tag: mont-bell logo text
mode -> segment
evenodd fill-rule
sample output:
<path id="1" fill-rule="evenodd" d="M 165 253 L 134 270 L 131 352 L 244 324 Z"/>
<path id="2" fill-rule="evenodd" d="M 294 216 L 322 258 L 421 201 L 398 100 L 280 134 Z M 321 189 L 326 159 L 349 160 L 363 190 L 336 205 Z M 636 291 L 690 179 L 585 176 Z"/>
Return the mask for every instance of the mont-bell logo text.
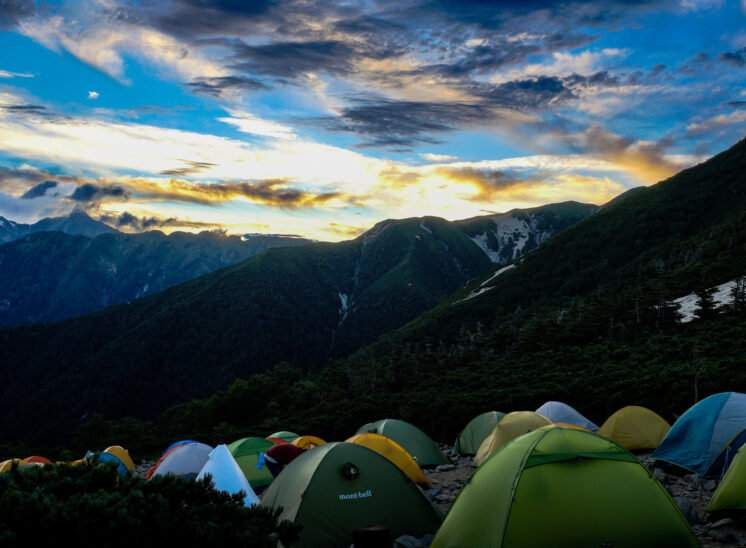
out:
<path id="1" fill-rule="evenodd" d="M 369 490 L 346 494 L 339 494 L 339 500 L 348 500 L 365 498 L 372 497 L 372 490 Z"/>

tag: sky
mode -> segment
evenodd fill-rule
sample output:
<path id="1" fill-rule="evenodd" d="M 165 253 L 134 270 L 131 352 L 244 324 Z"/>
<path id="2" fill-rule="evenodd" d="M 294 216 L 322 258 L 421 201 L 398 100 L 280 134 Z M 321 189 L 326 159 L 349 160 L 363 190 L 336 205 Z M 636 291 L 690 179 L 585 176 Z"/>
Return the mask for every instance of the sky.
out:
<path id="1" fill-rule="evenodd" d="M 631 188 L 658 182 L 731 146 L 746 135 L 746 0 L 658 0 L 553 2 L 546 0 L 216 0 L 35 2 L 23 0 L 0 0 L 0 216 L 23 223 L 80 209 L 124 232 L 213 230 L 233 234 L 290 234 L 331 241 L 353 238 L 383 219 L 431 215 L 453 220 L 570 200 L 602 204 Z"/>

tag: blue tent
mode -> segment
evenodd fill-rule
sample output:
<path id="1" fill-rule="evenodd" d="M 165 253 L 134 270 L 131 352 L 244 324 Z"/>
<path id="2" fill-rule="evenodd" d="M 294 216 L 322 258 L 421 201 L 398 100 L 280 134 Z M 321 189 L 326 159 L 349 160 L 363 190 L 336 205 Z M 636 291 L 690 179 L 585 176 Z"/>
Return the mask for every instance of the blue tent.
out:
<path id="1" fill-rule="evenodd" d="M 125 464 L 117 457 L 112 454 L 104 452 L 94 452 L 88 451 L 85 456 L 84 459 L 88 461 L 102 463 L 114 463 L 117 468 L 117 473 L 121 476 L 126 475 L 129 471 Z"/>
<path id="2" fill-rule="evenodd" d="M 654 459 L 671 463 L 706 476 L 718 476 L 725 470 L 740 446 L 746 441 L 746 394 L 730 392 L 712 395 L 691 407 L 678 419 L 669 432 L 651 456 Z"/>

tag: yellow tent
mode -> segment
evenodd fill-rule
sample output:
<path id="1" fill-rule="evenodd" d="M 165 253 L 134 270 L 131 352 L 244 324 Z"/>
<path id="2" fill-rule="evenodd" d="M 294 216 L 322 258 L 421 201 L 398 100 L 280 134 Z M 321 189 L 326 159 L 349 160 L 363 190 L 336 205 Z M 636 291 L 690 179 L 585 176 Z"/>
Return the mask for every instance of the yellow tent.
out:
<path id="1" fill-rule="evenodd" d="M 18 467 L 26 466 L 30 463 L 22 459 L 9 459 L 0 463 L 0 473 L 4 473 L 10 471 L 15 463 L 16 463 Z"/>
<path id="2" fill-rule="evenodd" d="M 666 435 L 671 427 L 664 419 L 654 412 L 644 407 L 636 406 L 627 406 L 617 411 L 608 418 L 600 428 L 597 433 L 619 444 L 628 450 L 655 449 Z"/>
<path id="3" fill-rule="evenodd" d="M 315 436 L 301 436 L 291 442 L 292 444 L 307 450 L 322 445 L 326 444 L 327 442 L 320 438 Z"/>
<path id="4" fill-rule="evenodd" d="M 520 411 L 507 414 L 492 430 L 484 440 L 477 451 L 473 464 L 473 466 L 478 467 L 494 453 L 506 444 L 516 438 L 522 435 L 542 427 L 553 424 L 553 421 L 542 415 L 531 411 Z"/>
<path id="5" fill-rule="evenodd" d="M 125 466 L 130 470 L 136 469 L 134 463 L 129 454 L 129 452 L 120 446 L 110 446 L 104 450 L 105 453 L 109 453 L 120 459 Z"/>
<path id="6" fill-rule="evenodd" d="M 421 484 L 428 484 L 427 479 L 417 463 L 413 458 L 400 444 L 388 437 L 375 433 L 355 434 L 345 442 L 364 446 L 382 455 L 402 470 L 414 483 Z"/>

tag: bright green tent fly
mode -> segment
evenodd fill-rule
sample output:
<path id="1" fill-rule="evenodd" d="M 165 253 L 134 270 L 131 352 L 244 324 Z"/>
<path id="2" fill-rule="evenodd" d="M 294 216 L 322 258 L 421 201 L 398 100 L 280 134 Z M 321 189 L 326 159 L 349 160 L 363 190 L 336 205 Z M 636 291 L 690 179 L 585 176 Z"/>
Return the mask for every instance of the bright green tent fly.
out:
<path id="1" fill-rule="evenodd" d="M 555 426 L 536 430 L 513 440 L 491 456 L 475 473 L 457 497 L 432 544 L 432 548 L 479 546 L 506 548 L 571 548 L 613 546 L 617 548 L 656 548 L 660 547 L 695 548 L 699 545 L 689 525 L 663 486 L 634 456 L 614 442 L 585 430 Z"/>
<path id="2" fill-rule="evenodd" d="M 385 419 L 363 425 L 355 434 L 375 433 L 385 436 L 395 441 L 405 449 L 417 462 L 420 467 L 433 465 L 450 464 L 449 460 L 440 450 L 436 443 L 420 429 L 407 422 L 395 419 Z"/>
<path id="3" fill-rule="evenodd" d="M 732 510 L 746 510 L 746 474 L 746 445 L 742 445 L 737 452 L 731 463 L 727 466 L 727 470 L 714 493 L 707 508 L 708 512 L 727 509 Z"/>
<path id="4" fill-rule="evenodd" d="M 276 444 L 264 438 L 256 437 L 246 437 L 231 443 L 228 447 L 230 452 L 253 488 L 269 485 L 273 481 L 273 477 L 264 463 L 258 467 L 260 453 L 267 452 L 265 451 Z"/>
<path id="5" fill-rule="evenodd" d="M 471 420 L 461 432 L 458 436 L 455 443 L 455 449 L 457 453 L 464 455 L 475 455 L 482 442 L 496 425 L 505 415 L 505 413 L 490 411 L 481 414 Z"/>
<path id="6" fill-rule="evenodd" d="M 284 509 L 278 519 L 286 519 L 303 526 L 296 547 L 337 546 L 347 547 L 351 544 L 353 531 L 358 528 L 382 525 L 390 528 L 393 539 L 405 534 L 417 537 L 436 532 L 442 520 L 442 514 L 402 470 L 378 453 L 360 445 L 340 442 L 319 446 L 299 456 L 280 473 L 264 494 L 261 506 Z"/>

